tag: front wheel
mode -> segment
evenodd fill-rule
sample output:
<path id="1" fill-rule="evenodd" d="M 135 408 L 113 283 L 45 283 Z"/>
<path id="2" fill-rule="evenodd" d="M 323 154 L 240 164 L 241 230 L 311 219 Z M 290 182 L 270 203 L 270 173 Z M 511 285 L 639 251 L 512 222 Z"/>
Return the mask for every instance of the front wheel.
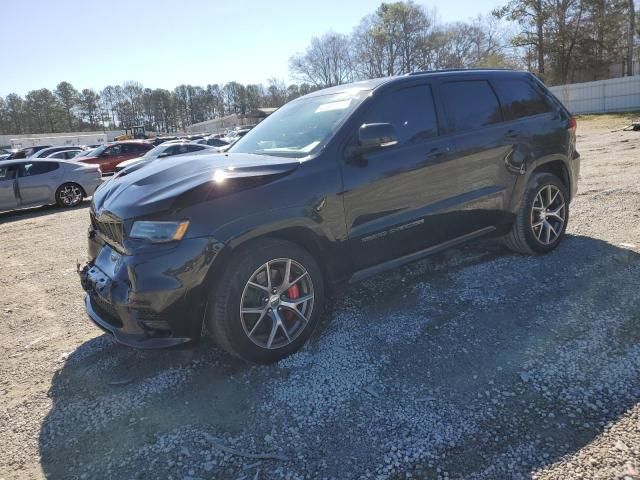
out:
<path id="1" fill-rule="evenodd" d="M 74 207 L 80 204 L 84 197 L 84 193 L 82 188 L 78 185 L 74 183 L 65 183 L 58 188 L 56 192 L 56 204 L 60 207 Z"/>
<path id="2" fill-rule="evenodd" d="M 271 363 L 279 360 L 298 350 L 307 340 L 318 323 L 324 300 L 323 278 L 318 265 L 309 253 L 292 243 L 274 239 L 266 239 L 253 242 L 242 248 L 229 259 L 226 270 L 218 281 L 210 298 L 210 305 L 207 315 L 207 326 L 215 341 L 228 352 L 247 361 L 255 363 Z"/>
<path id="3" fill-rule="evenodd" d="M 512 250 L 519 253 L 532 254 L 549 252 L 558 246 L 564 237 L 569 217 L 569 194 L 567 188 L 557 176 L 549 173 L 532 174 L 511 231 L 505 238 L 505 244 Z"/>

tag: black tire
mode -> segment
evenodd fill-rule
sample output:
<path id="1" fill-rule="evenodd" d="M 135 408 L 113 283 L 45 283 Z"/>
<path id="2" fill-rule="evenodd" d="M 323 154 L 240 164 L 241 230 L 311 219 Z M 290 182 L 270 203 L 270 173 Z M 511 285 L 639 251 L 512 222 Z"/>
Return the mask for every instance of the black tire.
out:
<path id="1" fill-rule="evenodd" d="M 533 173 L 528 184 L 511 230 L 504 238 L 504 242 L 509 249 L 515 252 L 525 254 L 542 254 L 550 252 L 557 247 L 564 237 L 569 218 L 569 193 L 567 188 L 557 176 L 549 173 Z M 534 203 L 539 192 L 548 186 L 558 189 L 564 202 L 564 221 L 560 230 L 555 239 L 548 243 L 538 239 L 534 227 L 532 227 L 533 219 L 536 214 L 534 210 Z"/>
<path id="2" fill-rule="evenodd" d="M 324 302 L 323 278 L 320 269 L 312 256 L 306 251 L 293 243 L 276 239 L 261 239 L 249 243 L 229 258 L 224 272 L 215 283 L 209 298 L 209 306 L 206 317 L 206 326 L 209 333 L 217 344 L 232 355 L 252 363 L 273 363 L 297 351 L 308 339 L 319 322 Z M 309 275 L 313 297 L 307 324 L 300 323 L 299 331 L 290 343 L 278 348 L 266 348 L 257 344 L 250 338 L 240 311 L 243 294 L 254 274 L 267 263 L 277 259 L 290 259 L 304 268 Z M 274 324 L 268 314 L 263 320 L 268 326 Z M 269 293 L 259 293 L 270 299 Z"/>
<path id="3" fill-rule="evenodd" d="M 55 196 L 56 204 L 62 208 L 72 208 L 79 205 L 85 197 L 86 195 L 82 187 L 74 182 L 69 182 L 61 185 L 56 191 Z M 65 192 L 73 191 L 72 197 Z"/>

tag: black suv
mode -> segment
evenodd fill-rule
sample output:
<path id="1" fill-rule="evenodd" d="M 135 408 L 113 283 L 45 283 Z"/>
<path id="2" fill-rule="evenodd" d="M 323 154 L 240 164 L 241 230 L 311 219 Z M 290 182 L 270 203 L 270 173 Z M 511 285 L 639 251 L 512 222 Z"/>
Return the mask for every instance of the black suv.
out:
<path id="1" fill-rule="evenodd" d="M 567 225 L 570 200 L 576 192 L 580 158 L 575 148 L 575 121 L 555 97 L 531 74 L 513 71 L 467 70 L 419 73 L 367 81 L 317 91 L 286 104 L 249 132 L 226 153 L 156 162 L 144 168 L 129 167 L 97 189 L 90 209 L 89 263 L 80 271 L 89 318 L 124 344 L 146 348 L 174 346 L 198 340 L 204 329 L 228 352 L 252 362 L 273 362 L 299 349 L 317 326 L 328 286 L 358 280 L 484 235 L 502 236 L 511 250 L 531 254 L 550 252 L 561 242 Z"/>

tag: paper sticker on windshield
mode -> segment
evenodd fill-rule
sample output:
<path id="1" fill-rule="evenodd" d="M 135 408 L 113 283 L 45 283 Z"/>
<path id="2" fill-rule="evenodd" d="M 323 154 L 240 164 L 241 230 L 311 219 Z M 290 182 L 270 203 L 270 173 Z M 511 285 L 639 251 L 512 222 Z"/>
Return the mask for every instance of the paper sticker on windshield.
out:
<path id="1" fill-rule="evenodd" d="M 348 100 L 337 101 L 324 104 L 320 105 L 315 111 L 315 113 L 330 111 L 337 110 L 342 110 L 348 108 L 351 102 L 351 99 L 346 99 Z"/>

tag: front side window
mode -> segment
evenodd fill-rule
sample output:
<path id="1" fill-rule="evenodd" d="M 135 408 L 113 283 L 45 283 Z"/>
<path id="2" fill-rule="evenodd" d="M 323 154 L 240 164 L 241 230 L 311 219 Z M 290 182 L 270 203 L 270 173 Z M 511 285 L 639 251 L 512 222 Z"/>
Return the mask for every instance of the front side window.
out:
<path id="1" fill-rule="evenodd" d="M 117 156 L 121 154 L 122 152 L 122 146 L 123 145 L 119 144 L 117 145 L 113 145 L 110 147 L 106 149 L 106 154 L 110 156 Z"/>
<path id="2" fill-rule="evenodd" d="M 505 120 L 512 120 L 544 113 L 550 111 L 550 107 L 547 103 L 531 84 L 524 80 L 509 79 L 491 80 L 495 87 L 503 109 Z"/>
<path id="3" fill-rule="evenodd" d="M 502 113 L 496 96 L 488 82 L 484 80 L 470 80 L 468 81 L 457 81 L 447 82 L 442 85 L 444 104 L 450 118 L 451 128 L 455 131 L 469 131 L 500 122 L 502 121 Z"/>
<path id="4" fill-rule="evenodd" d="M 427 84 L 403 89 L 387 94 L 377 101 L 365 115 L 363 123 L 390 123 L 394 128 L 397 137 L 400 144 L 406 144 L 432 138 L 438 135 L 438 124 L 431 89 Z"/>
<path id="5" fill-rule="evenodd" d="M 339 127 L 368 94 L 368 90 L 354 90 L 342 92 L 301 98 L 290 102 L 277 110 L 236 142 L 228 152 L 233 153 L 242 153 L 299 158 L 303 158 L 320 150 Z"/>
<path id="6" fill-rule="evenodd" d="M 54 162 L 28 162 L 21 165 L 21 176 L 26 177 L 44 174 L 54 171 L 58 168 L 58 164 Z"/>
<path id="7" fill-rule="evenodd" d="M 205 148 L 201 145 L 197 144 L 188 144 L 190 145 L 186 145 L 186 148 L 185 153 L 187 153 L 199 151 L 203 150 Z"/>

